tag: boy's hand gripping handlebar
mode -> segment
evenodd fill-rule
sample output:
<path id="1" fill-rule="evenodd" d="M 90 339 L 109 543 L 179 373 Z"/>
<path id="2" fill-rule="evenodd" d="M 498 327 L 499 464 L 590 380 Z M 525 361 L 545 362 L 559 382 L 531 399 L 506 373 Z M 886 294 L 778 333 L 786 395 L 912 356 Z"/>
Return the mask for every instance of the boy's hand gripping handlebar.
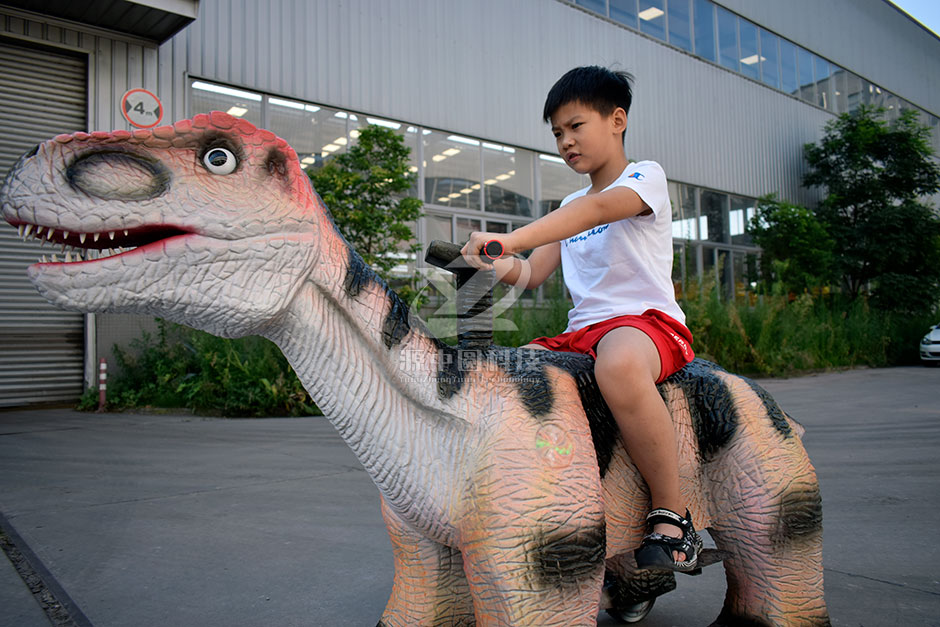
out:
<path id="1" fill-rule="evenodd" d="M 499 240 L 493 239 L 486 242 L 482 248 L 481 253 L 488 258 L 494 261 L 502 257 L 504 253 L 504 248 L 502 244 Z"/>

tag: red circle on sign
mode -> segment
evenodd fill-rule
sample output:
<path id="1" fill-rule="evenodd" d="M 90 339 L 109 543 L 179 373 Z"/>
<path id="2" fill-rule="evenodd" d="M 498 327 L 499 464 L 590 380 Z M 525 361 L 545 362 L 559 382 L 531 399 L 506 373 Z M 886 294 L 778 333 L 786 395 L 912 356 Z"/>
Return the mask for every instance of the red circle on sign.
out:
<path id="1" fill-rule="evenodd" d="M 157 125 L 162 120 L 163 114 L 163 109 L 162 104 L 155 94 L 145 89 L 138 88 L 127 91 L 123 96 L 121 102 L 121 111 L 126 120 L 132 125 L 139 128 L 151 128 Z M 154 115 L 156 119 L 153 122 L 147 123 L 132 118 L 130 111 L 137 111 L 146 116 Z M 135 104 L 128 105 L 128 100 L 134 96 L 139 101 Z M 149 98 L 153 100 L 145 105 L 144 102 Z M 149 108 L 155 104 L 156 108 Z"/>

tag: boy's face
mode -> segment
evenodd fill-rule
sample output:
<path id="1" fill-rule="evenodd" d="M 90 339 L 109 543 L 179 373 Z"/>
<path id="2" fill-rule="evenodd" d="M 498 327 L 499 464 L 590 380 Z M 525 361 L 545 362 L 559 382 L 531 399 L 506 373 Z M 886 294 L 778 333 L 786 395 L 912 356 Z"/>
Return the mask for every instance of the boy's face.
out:
<path id="1" fill-rule="evenodd" d="M 599 170 L 612 161 L 623 157 L 622 135 L 627 123 L 626 114 L 623 109 L 618 107 L 608 115 L 603 115 L 593 108 L 578 101 L 573 101 L 558 108 L 551 117 L 552 132 L 555 137 L 558 153 L 572 169 L 581 174 L 590 174 Z"/>

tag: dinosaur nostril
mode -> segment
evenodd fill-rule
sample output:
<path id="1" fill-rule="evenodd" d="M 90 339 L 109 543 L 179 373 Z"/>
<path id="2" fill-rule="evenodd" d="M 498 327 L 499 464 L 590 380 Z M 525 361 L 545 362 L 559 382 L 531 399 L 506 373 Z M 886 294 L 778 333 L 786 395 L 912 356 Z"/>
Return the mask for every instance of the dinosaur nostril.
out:
<path id="1" fill-rule="evenodd" d="M 87 194 L 106 200 L 140 201 L 158 197 L 168 189 L 170 180 L 169 172 L 157 161 L 134 153 L 118 151 L 96 151 L 80 156 L 68 166 L 65 172 L 66 178 L 73 187 Z"/>

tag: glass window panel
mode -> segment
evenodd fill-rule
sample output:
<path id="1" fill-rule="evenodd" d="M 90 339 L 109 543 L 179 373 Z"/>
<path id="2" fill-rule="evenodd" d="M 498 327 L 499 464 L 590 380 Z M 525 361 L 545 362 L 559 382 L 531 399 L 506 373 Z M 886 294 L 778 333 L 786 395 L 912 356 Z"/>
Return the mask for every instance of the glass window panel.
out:
<path id="1" fill-rule="evenodd" d="M 743 197 L 730 196 L 729 227 L 729 231 L 732 243 L 740 245 L 753 245 L 753 239 L 746 231 L 746 227 L 755 214 L 755 200 Z"/>
<path id="2" fill-rule="evenodd" d="M 498 221 L 487 219 L 485 222 L 485 227 L 484 227 L 487 232 L 500 233 L 509 233 L 510 223 L 502 221 Z"/>
<path id="3" fill-rule="evenodd" d="M 462 217 L 456 217 L 455 243 L 463 243 L 468 241 L 471 233 L 473 232 L 482 230 L 482 220 Z"/>
<path id="4" fill-rule="evenodd" d="M 276 98 L 268 98 L 268 129 L 286 140 L 293 147 L 305 169 L 320 167 L 332 155 L 344 149 L 347 138 L 346 118 L 337 117 L 338 111 L 330 108 Z"/>
<path id="5" fill-rule="evenodd" d="M 483 142 L 483 165 L 485 198 L 484 207 L 486 211 L 526 216 L 533 216 L 534 197 L 533 164 L 533 153 L 529 151 Z"/>
<path id="6" fill-rule="evenodd" d="M 581 175 L 575 172 L 558 156 L 544 154 L 540 154 L 538 161 L 540 176 L 540 203 L 541 215 L 545 215 L 558 207 L 566 196 L 589 185 L 591 180 L 585 175 Z"/>
<path id="7" fill-rule="evenodd" d="M 759 79 L 759 71 L 761 58 L 758 51 L 758 29 L 754 24 L 744 19 L 739 19 L 740 35 L 740 58 L 741 64 L 740 69 L 741 73 L 755 79 Z"/>
<path id="8" fill-rule="evenodd" d="M 857 108 L 863 104 L 863 82 L 861 78 L 849 71 L 845 71 L 846 106 L 843 112 L 854 112 Z"/>
<path id="9" fill-rule="evenodd" d="M 761 80 L 766 84 L 776 88 L 780 87 L 779 73 L 780 75 L 778 52 L 779 38 L 775 35 L 765 30 L 760 29 L 760 62 Z"/>
<path id="10" fill-rule="evenodd" d="M 589 10 L 600 14 L 606 17 L 607 15 L 606 4 L 606 0 L 576 0 L 576 4 Z"/>
<path id="11" fill-rule="evenodd" d="M 829 82 L 830 70 L 829 63 L 825 60 L 815 56 L 815 73 L 817 97 L 816 105 L 826 109 L 831 109 L 832 105 L 830 101 L 831 92 Z"/>
<path id="12" fill-rule="evenodd" d="M 645 33 L 662 40 L 666 40 L 664 0 L 639 0 L 639 10 L 638 14 L 639 20 L 640 30 Z"/>
<path id="13" fill-rule="evenodd" d="M 696 231 L 697 222 L 695 212 L 694 188 L 685 184 L 671 183 L 669 190 L 673 213 L 672 226 L 672 233 L 674 238 L 678 238 L 692 240 L 697 238 Z"/>
<path id="14" fill-rule="evenodd" d="M 728 232 L 727 217 L 727 196 L 721 193 L 703 190 L 701 193 L 701 215 L 707 222 L 707 234 L 702 234 L 702 239 L 715 242 L 723 242 L 727 241 L 726 236 Z"/>
<path id="15" fill-rule="evenodd" d="M 694 30 L 695 54 L 710 61 L 716 61 L 715 31 L 714 5 L 708 0 L 694 0 Z"/>
<path id="16" fill-rule="evenodd" d="M 461 209 L 480 209 L 480 172 L 480 142 L 469 138 L 434 131 L 428 132 L 423 136 L 425 168 L 425 202 Z"/>
<path id="17" fill-rule="evenodd" d="M 798 60 L 798 72 L 800 87 L 800 96 L 805 102 L 816 103 L 815 88 L 815 76 L 813 66 L 813 54 L 802 48 L 798 48 L 797 54 Z"/>
<path id="18" fill-rule="evenodd" d="M 791 42 L 781 39 L 780 42 L 780 88 L 785 92 L 793 95 L 797 95 L 799 86 L 798 80 L 796 51 L 797 47 Z"/>
<path id="19" fill-rule="evenodd" d="M 691 27 L 691 17 L 690 0 L 670 0 L 667 6 L 668 15 L 669 43 L 690 52 L 692 51 Z"/>
<path id="20" fill-rule="evenodd" d="M 830 86 L 832 90 L 832 95 L 831 99 L 833 112 L 842 113 L 847 112 L 846 95 L 846 75 L 845 70 L 833 64 L 831 68 Z"/>
<path id="21" fill-rule="evenodd" d="M 739 69 L 738 37 L 737 16 L 721 7 L 716 6 L 718 30 L 718 37 L 719 59 L 720 64 L 736 71 Z"/>
<path id="22" fill-rule="evenodd" d="M 193 115 L 200 113 L 208 113 L 212 111 L 222 111 L 246 120 L 257 126 L 261 126 L 262 96 L 258 94 L 202 81 L 192 81 L 191 86 L 191 106 Z"/>
<path id="23" fill-rule="evenodd" d="M 637 18 L 638 9 L 637 8 L 637 0 L 610 0 L 609 5 L 610 18 L 620 23 L 635 29 L 638 27 Z"/>
<path id="24" fill-rule="evenodd" d="M 884 92 L 884 97 L 881 105 L 884 106 L 886 111 L 885 116 L 888 121 L 893 121 L 899 116 L 900 110 L 900 99 L 895 95 L 889 92 Z"/>
<path id="25" fill-rule="evenodd" d="M 454 242 L 452 231 L 452 220 L 450 216 L 437 215 L 432 213 L 427 213 L 425 217 L 426 237 L 428 242 L 436 240 L 440 240 L 448 242 Z"/>

